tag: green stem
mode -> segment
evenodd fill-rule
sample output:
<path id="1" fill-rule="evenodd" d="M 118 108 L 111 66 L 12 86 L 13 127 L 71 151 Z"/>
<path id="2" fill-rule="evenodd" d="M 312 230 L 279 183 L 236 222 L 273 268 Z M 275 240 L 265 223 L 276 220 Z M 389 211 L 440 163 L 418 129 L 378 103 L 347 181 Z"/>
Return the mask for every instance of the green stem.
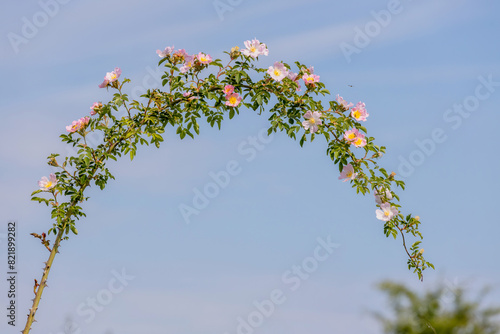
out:
<path id="1" fill-rule="evenodd" d="M 61 228 L 60 227 L 48 259 L 45 265 L 41 281 L 39 287 L 35 286 L 36 291 L 32 306 L 29 311 L 28 317 L 25 328 L 22 332 L 24 334 L 28 334 L 35 319 L 35 315 L 44 289 L 47 285 L 47 279 L 55 257 L 58 252 L 59 245 L 62 240 L 63 235 L 71 216 L 70 211 L 68 213 Z M 135 127 L 133 126 L 126 130 L 124 135 L 111 145 L 108 150 L 108 153 L 112 153 L 118 144 L 125 139 L 128 132 L 132 130 Z M 86 183 L 79 188 L 82 193 L 90 184 L 91 176 Z M 99 167 L 97 164 L 91 174 L 93 176 L 97 171 Z M 70 208 L 78 204 L 74 201 L 70 204 Z M 105 158 L 105 153 L 100 157 L 103 161 Z M 139 127 L 144 124 L 145 120 L 140 123 Z M 65 171 L 70 175 L 69 172 Z"/>
<path id="2" fill-rule="evenodd" d="M 35 314 L 38 308 L 39 303 L 44 289 L 47 285 L 47 279 L 54 259 L 56 254 L 58 253 L 58 249 L 63 236 L 66 225 L 65 223 L 59 231 L 56 238 L 48 259 L 45 266 L 40 284 L 36 290 L 35 298 L 33 300 L 33 304 L 29 312 L 27 322 L 22 334 L 28 334 L 31 328 L 32 323 L 35 321 Z"/>

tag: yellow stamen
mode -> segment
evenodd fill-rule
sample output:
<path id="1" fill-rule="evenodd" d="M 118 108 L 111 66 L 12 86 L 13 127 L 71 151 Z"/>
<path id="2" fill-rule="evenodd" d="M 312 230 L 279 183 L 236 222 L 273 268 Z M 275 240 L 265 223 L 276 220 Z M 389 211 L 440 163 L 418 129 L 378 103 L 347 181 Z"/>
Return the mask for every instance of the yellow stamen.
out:
<path id="1" fill-rule="evenodd" d="M 314 124 L 316 123 L 316 120 L 314 118 L 310 118 L 309 121 L 309 123 Z"/>
<path id="2" fill-rule="evenodd" d="M 230 104 L 234 104 L 233 105 L 237 103 L 237 98 L 235 97 L 231 97 L 229 100 Z"/>

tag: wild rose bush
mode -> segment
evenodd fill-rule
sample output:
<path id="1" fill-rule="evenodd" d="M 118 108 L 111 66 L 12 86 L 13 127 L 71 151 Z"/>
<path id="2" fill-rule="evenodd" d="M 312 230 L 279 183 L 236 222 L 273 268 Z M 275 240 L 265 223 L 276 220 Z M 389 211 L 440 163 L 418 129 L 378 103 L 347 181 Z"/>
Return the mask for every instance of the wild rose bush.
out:
<path id="1" fill-rule="evenodd" d="M 32 234 L 41 240 L 50 253 L 40 284 L 35 280 L 35 297 L 24 333 L 29 332 L 55 255 L 61 241 L 68 238 L 70 232 L 77 234 L 76 221 L 85 215 L 79 204 L 89 198 L 84 195 L 85 188 L 95 185 L 103 189 L 113 176 L 106 166 L 106 161 L 126 155 L 133 159 L 139 144 L 160 146 L 166 127 L 172 127 L 181 139 L 199 134 L 199 122 L 203 119 L 211 125 L 219 128 L 225 116 L 231 119 L 243 109 L 264 112 L 271 99 L 277 102 L 268 109 L 270 125 L 268 133 L 283 132 L 292 139 L 298 139 L 301 146 L 307 141 L 312 141 L 318 136 L 325 137 L 327 144 L 327 154 L 339 168 L 340 180 L 347 182 L 361 194 L 373 193 L 375 197 L 375 217 L 382 222 L 385 236 L 402 237 L 403 248 L 408 257 L 407 265 L 421 278 L 424 270 L 433 265 L 424 259 L 420 247 L 419 218 L 402 214 L 395 188 L 404 188 L 404 183 L 378 165 L 377 161 L 385 151 L 385 147 L 376 145 L 363 125 L 369 116 L 364 102 L 350 103 L 339 96 L 325 104 L 317 98 L 330 95 L 312 66 L 308 67 L 298 62 L 292 65 L 277 61 L 267 69 L 256 66 L 258 57 L 270 55 L 267 46 L 257 40 L 244 41 L 245 49 L 232 48 L 225 63 L 203 52 L 190 55 L 183 49 L 175 50 L 173 46 L 156 52 L 160 58 L 159 65 L 166 69 L 162 79 L 163 88 L 148 90 L 141 101 L 130 100 L 123 90 L 129 79 L 118 80 L 123 72 L 119 67 L 106 74 L 99 87 L 116 91 L 108 103 L 93 102 L 89 116 L 83 116 L 66 127 L 67 133 L 60 135 L 63 141 L 79 150 L 76 156 L 61 157 L 52 153 L 48 158 L 48 164 L 60 170 L 38 181 L 40 189 L 32 194 L 32 199 L 51 206 L 54 223 L 47 233 L 56 235 L 51 249 L 45 234 Z M 88 133 L 102 131 L 103 142 L 93 145 L 87 142 Z M 409 236 L 417 238 L 408 248 L 405 239 Z M 34 196 L 42 192 L 50 196 L 42 197 Z M 117 116 L 123 111 L 125 116 Z"/>

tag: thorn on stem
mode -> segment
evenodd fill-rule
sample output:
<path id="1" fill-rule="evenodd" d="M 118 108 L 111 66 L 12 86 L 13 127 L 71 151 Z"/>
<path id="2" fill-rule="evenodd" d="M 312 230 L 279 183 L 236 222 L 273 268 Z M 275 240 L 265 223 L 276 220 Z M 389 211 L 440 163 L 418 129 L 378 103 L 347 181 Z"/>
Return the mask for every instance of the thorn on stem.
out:
<path id="1" fill-rule="evenodd" d="M 40 283 L 39 285 L 37 279 L 34 279 L 35 283 L 34 288 L 34 292 L 35 296 L 37 293 L 37 289 L 40 285 Z"/>

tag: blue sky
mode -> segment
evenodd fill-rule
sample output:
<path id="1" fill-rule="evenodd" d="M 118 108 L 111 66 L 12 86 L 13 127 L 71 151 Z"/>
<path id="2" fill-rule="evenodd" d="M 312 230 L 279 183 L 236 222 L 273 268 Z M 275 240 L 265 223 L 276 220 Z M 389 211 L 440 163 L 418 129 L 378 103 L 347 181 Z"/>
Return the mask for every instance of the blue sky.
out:
<path id="1" fill-rule="evenodd" d="M 48 253 L 29 233 L 46 231 L 51 225 L 49 209 L 30 201 L 30 193 L 37 188 L 37 180 L 53 171 L 44 160 L 51 153 L 69 153 L 58 137 L 73 120 L 88 114 L 92 102 L 109 100 L 111 94 L 97 87 L 105 73 L 118 66 L 130 80 L 129 93 L 136 96 L 147 88 L 158 87 L 157 50 L 172 45 L 192 53 L 203 51 L 224 58 L 223 51 L 254 37 L 269 45 L 269 56 L 259 61 L 263 68 L 278 60 L 312 65 L 334 97 L 336 93 L 353 102 L 365 101 L 370 116 L 366 124 L 369 134 L 388 149 L 380 164 L 404 178 L 408 190 L 399 193 L 406 211 L 421 216 L 425 253 L 437 270 L 427 272 L 423 284 L 408 270 L 400 240 L 385 239 L 372 196 L 357 196 L 350 186 L 337 180 L 338 170 L 325 154 L 326 146 L 319 140 L 304 147 L 280 134 L 259 141 L 259 149 L 250 153 L 251 142 L 267 125 L 267 117 L 247 110 L 223 125 L 221 132 L 204 125 L 200 137 L 181 141 L 171 132 L 160 149 L 142 147 L 132 163 L 127 158 L 109 165 L 117 178 L 103 191 L 90 189 L 91 198 L 84 206 L 88 217 L 78 223 L 79 235 L 64 243 L 56 258 L 32 333 L 63 333 L 65 323 L 73 323 L 72 333 L 246 333 L 382 333 L 369 311 L 385 309 L 385 300 L 374 285 L 384 279 L 394 279 L 422 290 L 440 283 L 451 288 L 460 283 L 475 292 L 486 283 L 494 288 L 489 303 L 500 296 L 500 272 L 495 256 L 499 251 L 498 197 L 500 160 L 495 138 L 500 117 L 500 47 L 498 42 L 500 4 L 488 1 L 290 1 L 115 1 L 42 0 L 9 3 L 0 15 L 2 92 L 0 133 L 2 225 L 0 235 L 3 239 L 9 218 L 18 221 L 18 328 L 0 322 L 1 333 L 16 333 L 23 328 L 32 293 L 33 278 L 39 278 Z M 186 225 L 178 206 L 191 205 L 195 194 L 213 181 L 210 174 L 227 170 L 228 163 L 238 167 L 228 184 Z M 336 245 L 330 253 L 323 247 L 321 262 L 313 256 L 328 238 Z M 273 309 L 260 319 L 256 312 L 274 297 Z M 310 266 L 308 277 L 292 273 L 294 266 Z M 5 280 L 1 280 L 2 304 L 7 304 Z M 4 269 L 5 242 L 2 238 L 2 265 Z"/>

